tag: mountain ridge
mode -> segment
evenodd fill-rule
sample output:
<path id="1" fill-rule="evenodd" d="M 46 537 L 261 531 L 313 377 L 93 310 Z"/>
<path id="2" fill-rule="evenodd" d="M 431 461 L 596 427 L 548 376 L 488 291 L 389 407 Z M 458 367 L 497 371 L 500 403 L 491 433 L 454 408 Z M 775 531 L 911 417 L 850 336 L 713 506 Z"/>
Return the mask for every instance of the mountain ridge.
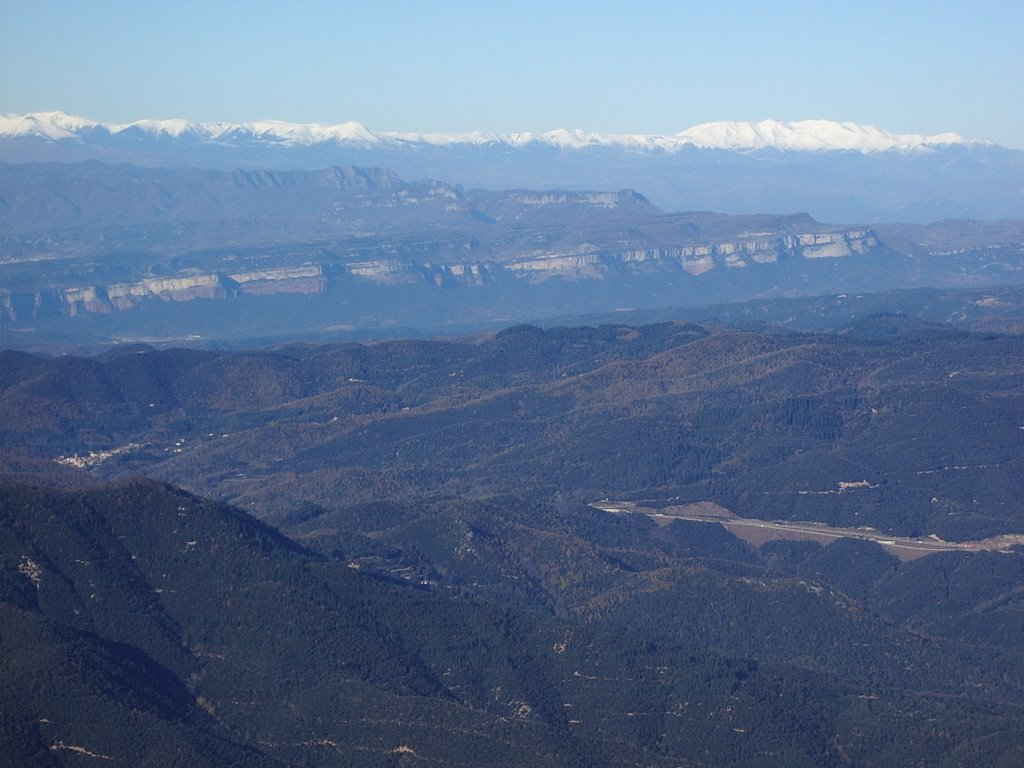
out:
<path id="1" fill-rule="evenodd" d="M 983 689 L 992 679 L 930 648 L 923 655 L 899 633 L 883 630 L 885 646 L 909 662 L 941 662 L 946 672 L 982 683 L 953 709 L 914 691 L 881 690 L 852 674 L 842 680 L 792 664 L 750 659 L 668 637 L 651 640 L 596 621 L 571 621 L 504 601 L 464 598 L 459 592 L 363 572 L 343 557 L 306 551 L 240 510 L 153 481 L 133 478 L 67 492 L 0 480 L 0 612 L 10 633 L 0 654 L 5 673 L 0 749 L 17 765 L 74 765 L 82 757 L 143 766 L 387 766 L 426 763 L 453 767 L 514 765 L 616 768 L 692 764 L 713 751 L 717 765 L 842 765 L 850 752 L 864 765 L 902 764 L 907 756 L 954 754 L 960 761 L 1008 759 L 1020 748 L 1013 726 L 1016 698 L 1005 715 L 988 713 L 1000 688 Z M 623 528 L 620 521 L 595 519 L 574 527 L 556 521 L 555 542 L 591 541 L 620 579 L 633 578 L 626 562 L 642 554 L 694 566 L 677 586 L 683 606 L 690 590 L 723 584 L 751 596 L 752 588 L 726 571 L 712 572 L 685 549 L 687 530 L 632 525 L 626 551 L 613 551 L 603 539 Z M 493 503 L 458 506 L 469 519 L 473 559 L 496 533 L 517 543 L 514 527 L 500 526 L 501 515 L 529 527 L 540 510 Z M 851 600 L 816 585 L 823 597 L 750 561 L 751 553 L 734 547 L 732 567 L 755 572 L 804 608 Z M 846 640 L 864 635 L 839 613 L 809 611 Z M 575 569 L 593 566 L 585 553 L 572 559 Z M 953 583 L 971 586 L 959 573 Z"/>
<path id="2" fill-rule="evenodd" d="M 105 124 L 59 112 L 0 116 L 0 153 L 8 163 L 101 161 L 167 168 L 313 170 L 336 165 L 389 168 L 404 179 L 439 178 L 469 189 L 636 189 L 664 210 L 712 210 L 736 214 L 807 212 L 819 220 L 850 224 L 901 221 L 924 223 L 945 218 L 1024 218 L 1024 151 L 948 134 L 931 136 L 900 134 L 854 123 L 822 120 L 708 123 L 669 135 L 611 134 L 565 129 L 535 133 L 430 133 L 373 131 L 358 123 L 304 124 L 265 120 L 242 124 L 160 120 Z"/>
<path id="3" fill-rule="evenodd" d="M 103 122 L 59 111 L 0 115 L 0 137 L 32 136 L 55 141 L 79 140 L 86 134 L 97 130 L 112 135 L 135 131 L 176 139 L 187 137 L 202 141 L 261 140 L 289 145 L 309 145 L 323 142 L 402 145 L 505 144 L 516 148 L 531 144 L 546 144 L 565 149 L 607 146 L 637 150 L 659 150 L 671 153 L 687 148 L 744 150 L 771 148 L 795 151 L 853 151 L 868 153 L 890 150 L 921 151 L 945 145 L 970 145 L 995 146 L 994 142 L 971 140 L 951 131 L 933 135 L 895 133 L 869 125 L 820 119 L 793 121 L 718 121 L 699 124 L 673 134 L 619 134 L 560 128 L 542 132 L 425 132 L 375 131 L 356 121 L 337 123 L 298 123 L 276 120 L 256 120 L 239 123 L 190 121 L 185 119 L 142 119 L 125 123 Z"/>
<path id="4" fill-rule="evenodd" d="M 156 168 L 88 160 L 81 163 L 3 163 L 0 311 L 9 344 L 33 343 L 73 317 L 91 316 L 98 324 L 67 326 L 69 332 L 131 337 L 231 336 L 245 305 L 255 313 L 243 324 L 252 329 L 312 328 L 400 326 L 419 329 L 536 320 L 545 316 L 711 303 L 789 295 L 856 293 L 901 287 L 1019 284 L 1024 222 L 951 221 L 927 226 L 824 224 L 806 213 L 735 215 L 708 212 L 666 213 L 641 193 L 627 188 L 481 190 L 437 180 L 407 182 L 393 171 L 352 165 L 307 171 Z M 179 312 L 172 305 L 187 301 L 193 306 Z M 119 311 L 135 307 L 129 318 Z"/>
<path id="5" fill-rule="evenodd" d="M 893 536 L 964 541 L 1024 530 L 1020 507 L 1024 389 L 1018 372 L 1024 339 L 889 314 L 852 318 L 839 309 L 830 330 L 802 335 L 682 323 L 548 328 L 520 326 L 469 338 L 346 344 L 293 343 L 244 351 L 157 349 L 134 343 L 90 357 L 0 353 L 0 501 L 0 624 L 3 628 L 0 751 L 24 764 L 69 765 L 84 756 L 136 765 L 331 765 L 548 766 L 560 768 L 692 765 L 762 766 L 1016 765 L 1022 752 L 1024 559 L 1017 553 L 950 551 L 900 563 L 871 541 L 742 541 L 716 523 L 609 514 L 586 504 L 604 498 L 660 510 L 692 504 L 765 521 L 813 521 Z M 994 307 L 1014 297 L 972 293 L 960 306 Z M 918 299 L 932 318 L 948 316 L 935 295 Z"/>

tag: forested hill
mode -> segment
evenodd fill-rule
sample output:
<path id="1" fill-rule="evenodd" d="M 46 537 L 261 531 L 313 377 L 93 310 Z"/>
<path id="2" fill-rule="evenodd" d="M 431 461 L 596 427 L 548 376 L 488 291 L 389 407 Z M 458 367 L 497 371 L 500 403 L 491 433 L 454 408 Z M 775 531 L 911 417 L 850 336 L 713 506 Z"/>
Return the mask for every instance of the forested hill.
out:
<path id="1" fill-rule="evenodd" d="M 1024 555 L 1017 549 L 945 551 L 902 563 L 870 540 L 742 541 L 717 524 L 613 514 L 588 505 L 601 499 L 632 500 L 648 508 L 725 509 L 750 520 L 787 520 L 958 542 L 1023 532 L 1024 341 L 1020 335 L 971 332 L 894 315 L 877 315 L 828 332 L 794 334 L 679 323 L 541 329 L 524 325 L 473 338 L 332 345 L 293 344 L 247 352 L 125 346 L 92 358 L 0 352 L 0 518 L 3 751 L 14 765 L 62 765 L 106 758 L 133 765 L 306 765 L 771 766 L 1018 765 L 1024 755 Z"/>
<path id="2" fill-rule="evenodd" d="M 678 324 L 541 329 L 523 325 L 477 340 L 401 341 L 362 345 L 290 345 L 250 353 L 124 347 L 95 358 L 46 358 L 3 352 L 0 437 L 11 469 L 36 463 L 46 477 L 81 466 L 94 478 L 145 473 L 242 506 L 277 524 L 307 508 L 444 493 L 472 497 L 512 493 L 538 501 L 613 498 L 715 502 L 745 517 L 817 521 L 844 526 L 868 525 L 898 535 L 937 535 L 956 541 L 1024 531 L 1020 510 L 1024 405 L 1021 375 L 1024 347 L 1020 336 L 968 333 L 894 316 L 876 316 L 833 333 L 769 334 Z"/>
<path id="3" fill-rule="evenodd" d="M 832 674 L 735 658 L 689 643 L 643 641 L 639 632 L 615 631 L 426 589 L 395 585 L 357 573 L 340 560 L 314 555 L 231 507 L 209 502 L 150 481 L 132 480 L 75 492 L 48 491 L 5 482 L 0 490 L 4 680 L 2 749 L 8 765 L 73 765 L 86 758 L 136 765 L 511 765 L 563 766 L 778 765 L 893 765 L 914 757 L 949 766 L 976 759 L 989 764 L 1019 756 L 1019 704 L 992 706 L 986 699 L 1012 690 L 981 671 L 947 658 L 947 669 L 967 676 L 973 694 L 951 697 L 834 680 Z M 943 658 L 925 644 L 918 663 Z M 678 530 L 664 541 L 672 549 L 683 542 Z M 935 683 L 923 670 L 922 685 Z"/>

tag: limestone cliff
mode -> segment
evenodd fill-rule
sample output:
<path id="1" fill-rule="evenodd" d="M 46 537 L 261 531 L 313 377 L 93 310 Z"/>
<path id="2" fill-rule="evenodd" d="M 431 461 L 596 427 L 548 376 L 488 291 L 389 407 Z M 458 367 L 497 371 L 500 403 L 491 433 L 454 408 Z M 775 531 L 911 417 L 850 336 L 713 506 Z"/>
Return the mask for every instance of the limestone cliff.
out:
<path id="1" fill-rule="evenodd" d="M 718 267 L 736 268 L 775 263 L 788 258 L 818 259 L 847 257 L 867 253 L 879 247 L 878 239 L 870 228 L 845 231 L 778 236 L 752 235 L 721 242 L 610 251 L 580 250 L 570 253 L 546 253 L 518 259 L 507 265 L 507 269 L 540 280 L 555 277 L 575 279 L 588 278 L 601 279 L 622 271 L 637 272 L 682 269 L 696 277 Z"/>
<path id="2" fill-rule="evenodd" d="M 848 258 L 869 253 L 881 247 L 873 229 L 862 228 L 840 231 L 794 234 L 746 233 L 729 240 L 638 248 L 607 249 L 585 244 L 568 251 L 538 249 L 490 260 L 430 262 L 400 256 L 350 260 L 337 264 L 307 264 L 227 272 L 192 273 L 99 285 L 70 286 L 31 295 L 0 295 L 2 314 L 10 321 L 57 314 L 109 313 L 130 308 L 142 302 L 155 299 L 164 301 L 221 300 L 240 295 L 303 294 L 322 294 L 338 284 L 367 282 L 382 285 L 409 285 L 418 284 L 484 286 L 505 276 L 535 282 L 550 280 L 612 280 L 621 275 L 680 270 L 697 279 L 710 271 L 723 269 L 768 268 L 785 260 L 801 259 L 814 260 Z M 560 202 L 559 193 L 548 199 L 523 193 L 521 203 L 541 205 Z M 619 198 L 614 195 L 590 201 L 597 205 L 617 205 Z"/>

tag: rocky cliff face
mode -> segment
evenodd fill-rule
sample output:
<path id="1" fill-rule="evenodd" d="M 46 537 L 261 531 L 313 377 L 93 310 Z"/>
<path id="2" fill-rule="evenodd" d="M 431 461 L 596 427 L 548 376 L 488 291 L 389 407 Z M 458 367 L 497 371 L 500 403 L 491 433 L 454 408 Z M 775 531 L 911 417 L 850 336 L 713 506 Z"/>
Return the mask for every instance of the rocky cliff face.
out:
<path id="1" fill-rule="evenodd" d="M 0 294 L 0 308 L 4 317 L 10 321 L 64 314 L 72 317 L 90 313 L 108 313 L 129 309 L 144 301 L 155 299 L 178 302 L 199 299 L 226 299 L 242 294 L 263 295 L 279 293 L 323 293 L 329 281 L 321 266 L 309 265 L 300 267 L 258 270 L 231 274 L 214 273 L 185 275 L 165 278 L 146 278 L 138 281 L 100 285 L 76 286 L 40 291 L 30 294 Z"/>
<path id="2" fill-rule="evenodd" d="M 71 316 L 127 310 L 145 301 L 225 300 L 238 295 L 321 294 L 338 284 L 366 282 L 381 285 L 449 285 L 482 286 L 506 277 L 536 283 L 553 279 L 572 280 L 615 280 L 619 275 L 682 271 L 697 279 L 713 270 L 768 268 L 784 260 L 801 259 L 813 260 L 849 258 L 882 248 L 873 230 L 864 228 L 844 231 L 775 236 L 755 233 L 729 241 L 645 248 L 603 249 L 584 245 L 570 252 L 530 252 L 502 260 L 431 263 L 402 257 L 355 260 L 340 264 L 312 264 L 234 272 L 195 273 L 102 285 L 71 286 L 27 294 L 7 294 L 0 296 L 3 314 L 10 322 L 61 314 Z"/>
<path id="3" fill-rule="evenodd" d="M 729 269 L 744 268 L 753 265 L 773 264 L 787 258 L 821 259 L 826 258 L 840 258 L 867 253 L 879 247 L 878 239 L 870 228 L 847 231 L 778 236 L 755 236 L 724 242 L 625 250 L 546 254 L 514 261 L 506 266 L 508 270 L 531 277 L 535 280 L 559 277 L 575 279 L 586 278 L 603 279 L 620 272 L 650 272 L 681 269 L 696 277 L 719 267 Z"/>
<path id="4" fill-rule="evenodd" d="M 387 170 L 346 167 L 307 172 L 171 170 L 87 163 L 76 165 L 6 165 L 0 204 L 0 331 L 33 333 L 53 319 L 93 317 L 92 326 L 113 334 L 142 323 L 163 332 L 174 324 L 191 326 L 199 315 L 215 335 L 243 305 L 259 307 L 239 321 L 249 332 L 276 313 L 312 312 L 324 327 L 420 322 L 423 318 L 535 318 L 580 311 L 604 311 L 610 307 L 681 306 L 776 295 L 807 294 L 1018 280 L 1023 229 L 1019 223 L 956 222 L 914 229 L 902 225 L 841 227 L 820 223 L 807 214 L 730 215 L 705 211 L 666 214 L 637 191 L 468 190 L 439 181 L 406 182 Z M 74 319 L 65 332 L 74 337 L 84 325 Z M 295 298 L 302 294 L 325 296 L 322 300 Z"/>

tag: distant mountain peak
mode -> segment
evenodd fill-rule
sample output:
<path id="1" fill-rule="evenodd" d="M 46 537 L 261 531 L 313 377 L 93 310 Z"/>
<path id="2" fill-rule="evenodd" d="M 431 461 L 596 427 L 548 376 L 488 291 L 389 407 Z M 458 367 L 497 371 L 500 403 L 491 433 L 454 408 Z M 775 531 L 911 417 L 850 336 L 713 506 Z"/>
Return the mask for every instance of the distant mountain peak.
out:
<path id="1" fill-rule="evenodd" d="M 465 133 L 434 133 L 374 131 L 355 121 L 332 124 L 260 120 L 241 123 L 197 122 L 180 119 L 159 120 L 145 119 L 127 123 L 104 123 L 58 111 L 0 116 L 0 138 L 36 137 L 52 141 L 81 141 L 85 133 L 97 129 L 114 136 L 125 131 L 140 131 L 158 137 L 180 139 L 187 136 L 197 141 L 257 141 L 274 145 L 309 146 L 326 143 L 365 145 L 460 145 L 505 144 L 516 147 L 537 144 L 566 149 L 580 149 L 598 147 L 676 152 L 686 147 L 728 150 L 774 149 L 788 151 L 853 151 L 868 153 L 891 150 L 912 151 L 962 144 L 984 144 L 950 132 L 936 135 L 898 134 L 871 126 L 825 120 L 738 122 L 711 122 L 697 125 L 672 135 L 644 134 L 609 134 L 562 128 L 544 132 L 496 133 L 481 131 Z"/>
<path id="2" fill-rule="evenodd" d="M 791 122 L 764 120 L 759 122 L 710 122 L 693 127 L 674 135 L 680 141 L 704 148 L 725 149 L 752 149 L 769 148 L 800 151 L 857 151 L 865 153 L 890 150 L 914 150 L 946 145 L 979 143 L 967 139 L 953 132 L 929 136 L 916 134 L 897 134 L 874 127 L 854 123 L 823 120 L 807 120 Z"/>

